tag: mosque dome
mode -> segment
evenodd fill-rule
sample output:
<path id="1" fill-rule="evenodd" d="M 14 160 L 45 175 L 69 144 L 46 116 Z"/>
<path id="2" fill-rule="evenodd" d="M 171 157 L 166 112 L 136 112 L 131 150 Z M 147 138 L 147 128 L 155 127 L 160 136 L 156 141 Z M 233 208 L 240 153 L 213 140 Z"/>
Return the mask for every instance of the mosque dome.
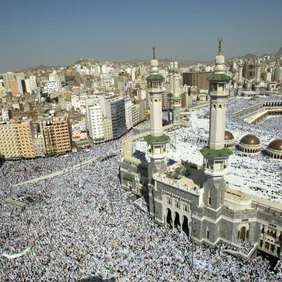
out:
<path id="1" fill-rule="evenodd" d="M 228 140 L 234 140 L 234 137 L 232 133 L 228 131 L 225 131 L 225 135 L 224 139 L 227 141 Z"/>
<path id="2" fill-rule="evenodd" d="M 240 141 L 241 144 L 250 145 L 258 145 L 260 144 L 260 140 L 254 135 L 248 134 L 249 135 L 245 135 Z"/>
<path id="3" fill-rule="evenodd" d="M 275 140 L 274 140 L 271 142 L 270 143 L 268 146 L 268 149 L 280 151 L 282 151 L 282 139 L 277 139 Z"/>

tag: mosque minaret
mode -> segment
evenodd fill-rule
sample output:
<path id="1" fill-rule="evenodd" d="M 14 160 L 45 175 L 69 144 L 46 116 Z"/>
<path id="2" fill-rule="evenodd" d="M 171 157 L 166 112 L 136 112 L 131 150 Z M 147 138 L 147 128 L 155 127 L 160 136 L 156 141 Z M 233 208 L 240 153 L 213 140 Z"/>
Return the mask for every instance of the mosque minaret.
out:
<path id="1" fill-rule="evenodd" d="M 171 98 L 173 94 L 174 88 L 174 63 L 172 62 L 171 61 L 168 69 L 169 83 L 169 91 L 170 99 L 169 103 L 170 103 L 168 114 L 168 122 L 171 123 L 172 123 L 172 100 Z"/>
<path id="2" fill-rule="evenodd" d="M 238 63 L 238 81 L 237 83 L 238 91 L 237 95 L 240 96 L 242 91 L 243 81 L 242 75 L 243 69 L 243 61 L 240 59 Z"/>
<path id="3" fill-rule="evenodd" d="M 146 136 L 145 139 L 148 144 L 148 155 L 151 161 L 150 165 L 152 172 L 158 171 L 162 172 L 166 170 L 166 161 L 165 161 L 167 153 L 167 143 L 169 142 L 170 138 L 163 133 L 162 116 L 162 99 L 164 91 L 163 85 L 164 77 L 159 73 L 158 62 L 155 57 L 155 47 L 153 47 L 153 58 L 151 61 L 151 68 L 149 76 L 146 79 L 148 83 L 148 91 L 150 95 L 150 135 Z"/>
<path id="4" fill-rule="evenodd" d="M 260 60 L 258 59 L 256 59 L 256 63 L 255 65 L 256 69 L 256 73 L 255 88 L 256 93 L 259 93 L 260 89 L 261 77 L 261 69 Z"/>
<path id="5" fill-rule="evenodd" d="M 173 76 L 173 94 L 171 98 L 172 99 L 173 115 L 173 123 L 177 123 L 180 122 L 180 109 L 181 105 L 180 100 L 180 87 L 179 83 L 180 75 L 177 61 L 176 60 L 173 64 L 174 69 Z"/>
<path id="6" fill-rule="evenodd" d="M 221 39 L 219 39 L 219 46 L 218 54 L 215 58 L 215 71 L 208 79 L 210 86 L 209 92 L 210 96 L 210 112 L 209 137 L 208 146 L 202 149 L 201 152 L 204 157 L 204 170 L 207 177 L 207 183 L 204 195 L 205 204 L 210 206 L 215 209 L 217 209 L 223 205 L 224 201 L 225 182 L 224 177 L 227 172 L 227 162 L 228 158 L 231 153 L 229 149 L 224 147 L 225 139 L 226 111 L 226 105 L 228 96 L 228 92 L 225 85 L 232 79 L 226 75 L 225 59 L 221 52 Z"/>

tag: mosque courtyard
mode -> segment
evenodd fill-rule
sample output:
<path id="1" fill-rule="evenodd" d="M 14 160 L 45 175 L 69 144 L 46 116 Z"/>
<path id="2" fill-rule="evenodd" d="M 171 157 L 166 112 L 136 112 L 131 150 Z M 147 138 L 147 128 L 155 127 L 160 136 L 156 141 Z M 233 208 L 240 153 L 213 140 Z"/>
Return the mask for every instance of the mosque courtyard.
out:
<path id="1" fill-rule="evenodd" d="M 225 178 L 229 187 L 240 190 L 244 192 L 263 197 L 274 202 L 282 203 L 282 193 L 281 189 L 282 177 L 282 161 L 269 158 L 262 153 L 251 155 L 245 155 L 234 147 L 233 154 L 229 157 L 228 164 L 229 162 L 228 173 Z M 207 145 L 209 125 L 209 118 L 206 114 L 210 111 L 208 106 L 191 112 L 191 127 L 177 129 L 166 133 L 172 138 L 168 150 L 168 158 L 176 161 L 185 160 L 199 165 L 203 165 L 203 158 L 199 150 Z M 233 133 L 235 141 L 235 145 L 239 143 L 240 139 L 244 136 L 251 133 L 259 137 L 263 150 L 274 137 L 281 138 L 281 129 L 279 126 L 279 120 L 282 117 L 271 117 L 259 126 L 253 125 L 244 126 L 244 122 L 238 121 L 234 122 L 233 117 L 227 113 L 227 130 Z M 147 144 L 144 140 L 140 140 L 136 145 L 136 149 L 142 152 L 146 152 Z M 149 162 L 149 158 L 146 155 L 146 158 Z M 235 103 L 232 99 L 230 103 Z"/>

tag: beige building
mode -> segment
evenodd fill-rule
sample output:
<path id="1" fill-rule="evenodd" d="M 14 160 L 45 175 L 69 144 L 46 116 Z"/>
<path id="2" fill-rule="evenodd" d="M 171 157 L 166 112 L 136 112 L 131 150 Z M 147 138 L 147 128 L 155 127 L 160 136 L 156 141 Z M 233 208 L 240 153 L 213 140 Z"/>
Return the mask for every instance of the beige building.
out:
<path id="1" fill-rule="evenodd" d="M 110 118 L 105 117 L 103 120 L 103 124 L 104 136 L 104 140 L 109 140 L 113 139 L 112 126 L 112 122 Z"/>
<path id="2" fill-rule="evenodd" d="M 71 129 L 68 114 L 63 116 L 53 117 L 43 120 L 40 124 L 41 130 L 43 134 L 44 140 L 45 153 L 48 155 L 53 154 L 63 154 L 71 150 Z"/>
<path id="3" fill-rule="evenodd" d="M 209 89 L 209 83 L 207 79 L 212 73 L 213 72 L 195 72 L 193 73 L 183 73 L 183 85 L 193 86 L 197 86 L 198 89 Z"/>
<path id="4" fill-rule="evenodd" d="M 32 158 L 36 157 L 35 153 L 33 139 L 34 139 L 33 130 L 33 124 L 31 120 L 25 121 L 15 121 L 5 122 L 0 125 L 0 154 L 4 156 L 5 159 Z"/>

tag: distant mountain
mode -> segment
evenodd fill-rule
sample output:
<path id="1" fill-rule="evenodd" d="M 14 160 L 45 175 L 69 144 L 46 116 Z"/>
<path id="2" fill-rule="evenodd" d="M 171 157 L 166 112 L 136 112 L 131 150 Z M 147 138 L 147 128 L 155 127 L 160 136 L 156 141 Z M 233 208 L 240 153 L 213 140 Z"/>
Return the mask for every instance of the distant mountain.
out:
<path id="1" fill-rule="evenodd" d="M 277 56 L 282 56 L 282 47 L 274 54 Z"/>
<path id="2" fill-rule="evenodd" d="M 32 71 L 47 70 L 52 70 L 50 69 L 61 67 L 59 66 L 53 66 L 39 65 L 40 66 L 27 68 L 23 70 L 20 70 L 24 72 L 27 71 Z"/>
<path id="3" fill-rule="evenodd" d="M 246 59 L 256 58 L 257 56 L 253 54 L 249 53 L 248 53 L 244 56 L 242 57 Z"/>

